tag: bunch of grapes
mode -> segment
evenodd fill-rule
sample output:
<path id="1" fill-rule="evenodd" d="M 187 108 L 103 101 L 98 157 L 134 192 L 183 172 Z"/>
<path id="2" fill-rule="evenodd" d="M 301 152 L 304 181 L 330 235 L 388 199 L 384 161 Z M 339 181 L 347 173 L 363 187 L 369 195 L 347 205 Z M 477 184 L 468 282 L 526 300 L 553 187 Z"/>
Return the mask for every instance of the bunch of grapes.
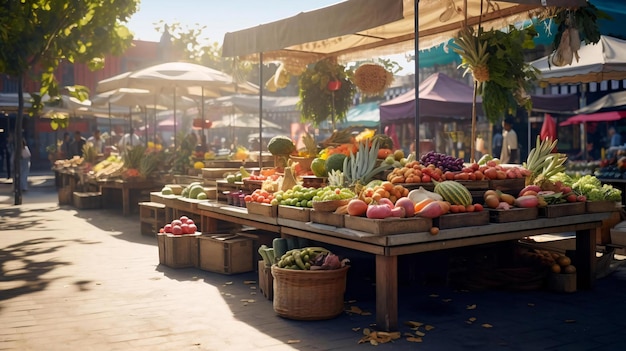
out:
<path id="1" fill-rule="evenodd" d="M 464 162 L 463 159 L 458 158 L 444 154 L 435 152 L 433 151 L 429 151 L 420 158 L 420 163 L 426 166 L 432 164 L 436 167 L 440 169 L 444 172 L 449 171 L 453 172 L 462 171 Z"/>

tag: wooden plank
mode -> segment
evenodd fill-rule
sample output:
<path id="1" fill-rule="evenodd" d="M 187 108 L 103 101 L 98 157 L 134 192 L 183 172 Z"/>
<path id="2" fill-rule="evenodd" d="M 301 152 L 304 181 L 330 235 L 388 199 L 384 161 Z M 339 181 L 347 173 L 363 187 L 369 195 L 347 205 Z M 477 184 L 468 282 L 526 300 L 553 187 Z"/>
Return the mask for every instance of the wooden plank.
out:
<path id="1" fill-rule="evenodd" d="M 375 234 L 378 235 L 385 235 L 429 230 L 433 226 L 433 221 L 430 219 L 421 217 L 403 218 L 368 219 L 370 218 L 354 216 L 346 216 L 344 220 L 344 226 L 347 228 Z"/>
<path id="2" fill-rule="evenodd" d="M 549 205 L 545 207 L 539 208 L 539 216 L 551 218 L 578 215 L 585 213 L 586 204 L 582 202 L 573 202 L 571 203 L 565 203 Z"/>
<path id="3" fill-rule="evenodd" d="M 398 326 L 398 295 L 397 260 L 397 256 L 388 256 L 376 255 L 376 318 L 377 326 L 383 330 L 388 331 L 397 330 Z"/>
<path id="4" fill-rule="evenodd" d="M 336 237 L 334 237 L 305 230 L 302 230 L 290 227 L 281 227 L 281 236 L 294 236 L 308 239 L 339 246 L 377 255 L 385 255 L 385 249 L 383 246 L 361 242 L 353 240 Z"/>
<path id="5" fill-rule="evenodd" d="M 457 228 L 462 227 L 467 229 L 467 227 L 482 226 L 489 224 L 489 213 L 486 211 L 481 211 L 479 212 L 474 212 L 456 213 L 446 214 L 434 219 L 432 225 L 441 229 Z"/>
<path id="6" fill-rule="evenodd" d="M 496 209 L 486 209 L 489 213 L 490 222 L 497 223 L 517 222 L 529 220 L 536 219 L 538 215 L 538 208 L 534 207 L 535 208 L 512 208 L 508 210 Z"/>
<path id="7" fill-rule="evenodd" d="M 466 237 L 453 237 L 443 240 L 434 240 L 430 242 L 425 242 L 409 244 L 401 246 L 396 246 L 388 247 L 389 255 L 399 255 L 417 253 L 477 245 L 512 240 L 517 240 L 527 236 L 539 235 L 550 233 L 554 233 L 569 232 L 597 228 L 602 222 L 591 222 L 588 223 L 565 225 L 550 229 L 545 229 L 539 228 L 527 230 L 512 231 L 495 234 Z M 436 237 L 445 231 L 441 231 Z M 427 234 L 423 233 L 424 238 Z"/>

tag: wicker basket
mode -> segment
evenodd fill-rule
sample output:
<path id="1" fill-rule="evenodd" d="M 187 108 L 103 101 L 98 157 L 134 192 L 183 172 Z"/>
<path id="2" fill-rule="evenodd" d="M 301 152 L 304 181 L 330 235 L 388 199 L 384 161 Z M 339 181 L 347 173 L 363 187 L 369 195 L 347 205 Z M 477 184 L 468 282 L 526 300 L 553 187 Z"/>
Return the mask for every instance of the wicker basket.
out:
<path id="1" fill-rule="evenodd" d="M 274 278 L 273 287 L 273 306 L 276 313 L 282 317 L 299 320 L 320 320 L 333 318 L 341 314 L 344 309 L 344 296 L 348 266 L 335 270 L 322 270 L 312 271 L 283 269 L 273 264 L 271 271 Z"/>

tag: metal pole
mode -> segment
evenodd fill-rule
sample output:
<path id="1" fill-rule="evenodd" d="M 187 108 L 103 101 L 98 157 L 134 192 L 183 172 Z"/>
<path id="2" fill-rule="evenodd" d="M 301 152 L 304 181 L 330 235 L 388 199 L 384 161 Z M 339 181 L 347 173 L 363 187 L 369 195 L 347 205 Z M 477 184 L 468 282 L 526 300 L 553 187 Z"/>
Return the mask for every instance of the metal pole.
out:
<path id="1" fill-rule="evenodd" d="M 263 86 L 264 82 L 263 75 L 263 53 L 260 53 L 259 56 L 259 156 L 258 160 L 259 164 L 259 169 L 262 169 L 263 165 L 262 154 L 262 129 L 263 107 Z"/>
<path id="2" fill-rule="evenodd" d="M 418 36 L 419 28 L 419 10 L 418 8 L 419 0 L 414 0 L 414 30 L 415 34 L 414 41 L 415 53 L 414 66 L 415 71 L 414 75 L 415 85 L 415 120 L 414 119 L 415 126 L 415 148 L 416 158 L 419 158 L 420 152 L 420 127 L 419 104 L 419 91 L 418 87 L 419 79 L 419 40 Z"/>

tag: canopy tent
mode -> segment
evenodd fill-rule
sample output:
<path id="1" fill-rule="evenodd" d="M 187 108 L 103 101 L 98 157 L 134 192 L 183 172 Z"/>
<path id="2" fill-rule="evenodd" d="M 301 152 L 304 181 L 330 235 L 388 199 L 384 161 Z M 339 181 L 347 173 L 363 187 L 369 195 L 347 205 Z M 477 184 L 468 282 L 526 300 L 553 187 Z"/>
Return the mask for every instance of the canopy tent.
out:
<path id="1" fill-rule="evenodd" d="M 605 122 L 616 121 L 626 117 L 626 111 L 611 111 L 609 112 L 604 112 L 588 114 L 583 114 L 572 117 L 563 122 L 559 123 L 559 126 L 565 126 L 575 124 L 595 122 Z"/>
<path id="2" fill-rule="evenodd" d="M 529 19 L 542 12 L 549 6 L 570 7 L 586 6 L 586 0 L 519 0 L 515 1 L 455 0 L 350 0 L 313 11 L 304 12 L 289 18 L 226 34 L 222 45 L 222 56 L 257 61 L 281 61 L 288 64 L 302 67 L 326 57 L 336 58 L 340 62 L 348 62 L 429 48 L 440 44 L 455 36 L 464 25 L 475 26 L 479 24 L 485 29 L 502 28 L 514 23 Z M 419 141 L 419 113 L 414 112 L 416 145 Z M 419 37 L 419 46 L 415 37 Z M 419 64 L 416 60 L 416 72 Z"/>
<path id="3" fill-rule="evenodd" d="M 441 44 L 457 34 L 464 23 L 467 13 L 467 24 L 473 26 L 480 22 L 484 28 L 503 28 L 512 23 L 530 18 L 533 11 L 543 6 L 566 6 L 570 7 L 587 5 L 585 0 L 519 0 L 515 1 L 447 0 L 349 0 L 337 4 L 306 12 L 281 20 L 234 32 L 226 33 L 223 43 L 222 55 L 228 57 L 239 56 L 254 60 L 258 53 L 263 53 L 263 60 L 290 60 L 303 64 L 315 62 L 325 57 L 335 57 L 342 62 L 346 62 L 406 52 L 415 50 L 415 34 L 420 38 L 420 50 Z M 416 5 L 419 16 L 418 27 L 416 31 L 415 10 Z M 462 10 L 466 2 L 468 8 Z"/>
<path id="4" fill-rule="evenodd" d="M 427 117 L 460 118 L 470 118 L 472 113 L 473 88 L 469 85 L 454 79 L 442 73 L 435 73 L 428 77 L 419 85 L 420 109 L 420 117 Z M 382 125 L 400 119 L 414 118 L 415 112 L 415 88 L 408 92 L 384 103 L 380 104 L 380 116 Z M 477 109 L 481 110 L 482 108 L 480 97 L 477 97 Z"/>
<path id="5" fill-rule="evenodd" d="M 351 107 L 348 111 L 346 116 L 346 120 L 338 124 L 342 127 L 354 127 L 358 126 L 365 127 L 378 127 L 380 124 L 380 117 L 379 102 L 367 102 Z"/>
<path id="6" fill-rule="evenodd" d="M 572 64 L 558 67 L 551 64 L 551 55 L 542 58 L 529 63 L 541 72 L 540 79 L 551 84 L 570 83 L 580 83 L 597 82 L 605 80 L 615 80 L 626 79 L 626 40 L 623 40 L 603 35 L 597 44 L 582 45 L 578 53 L 580 57 L 578 61 L 574 58 Z"/>
<path id="7" fill-rule="evenodd" d="M 208 100 L 207 100 L 205 105 L 212 106 L 222 106 L 233 107 L 243 113 L 251 113 L 256 114 L 259 110 L 259 96 L 238 94 L 236 94 Z M 266 111 L 296 111 L 299 97 L 295 96 L 280 97 L 272 96 L 263 96 L 263 109 Z"/>
<path id="8" fill-rule="evenodd" d="M 449 77 L 442 73 L 435 73 L 424 80 L 419 87 L 419 95 L 420 117 L 451 118 L 470 118 L 472 111 L 472 101 L 473 89 L 469 85 Z M 380 113 L 381 123 L 385 124 L 396 120 L 414 118 L 415 108 L 415 88 L 406 93 L 386 102 L 380 104 Z M 577 94 L 568 94 L 564 95 L 535 95 L 531 96 L 534 112 L 553 112 L 562 113 L 573 112 L 578 108 L 579 100 Z M 480 97 L 477 97 L 477 111 L 482 109 Z"/>
<path id="9" fill-rule="evenodd" d="M 590 104 L 579 109 L 574 112 L 577 114 L 587 114 L 596 112 L 608 109 L 625 108 L 626 106 L 626 91 L 616 92 L 607 94 Z"/>

